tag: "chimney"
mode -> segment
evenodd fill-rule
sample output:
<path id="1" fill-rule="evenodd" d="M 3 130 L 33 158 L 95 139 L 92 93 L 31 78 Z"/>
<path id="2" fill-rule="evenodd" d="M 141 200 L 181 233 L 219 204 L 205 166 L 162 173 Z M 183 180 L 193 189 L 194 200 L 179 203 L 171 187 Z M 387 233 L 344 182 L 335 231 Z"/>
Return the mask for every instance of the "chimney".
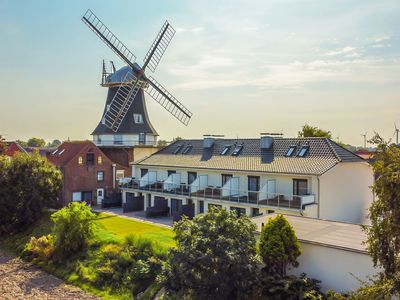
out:
<path id="1" fill-rule="evenodd" d="M 214 144 L 215 140 L 215 138 L 222 137 L 224 137 L 224 135 L 212 135 L 206 134 L 208 135 L 203 135 L 203 148 L 212 148 Z"/>
<path id="2" fill-rule="evenodd" d="M 273 145 L 273 137 L 271 136 L 261 136 L 260 141 L 260 148 L 263 149 L 271 149 Z"/>

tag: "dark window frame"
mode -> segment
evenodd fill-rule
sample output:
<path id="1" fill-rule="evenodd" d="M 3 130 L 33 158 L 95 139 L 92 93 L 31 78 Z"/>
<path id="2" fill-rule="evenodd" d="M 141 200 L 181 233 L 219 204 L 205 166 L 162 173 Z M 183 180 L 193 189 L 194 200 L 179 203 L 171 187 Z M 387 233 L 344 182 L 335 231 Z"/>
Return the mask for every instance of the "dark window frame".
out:
<path id="1" fill-rule="evenodd" d="M 223 186 L 227 183 L 226 182 L 233 178 L 233 175 L 231 174 L 221 174 L 221 186 Z"/>
<path id="2" fill-rule="evenodd" d="M 192 149 L 192 145 L 187 145 L 185 149 L 183 150 L 182 154 L 186 154 Z"/>
<path id="3" fill-rule="evenodd" d="M 178 145 L 177 147 L 173 152 L 173 154 L 178 154 L 181 150 L 183 148 L 183 144 Z"/>
<path id="4" fill-rule="evenodd" d="M 309 150 L 309 146 L 302 146 L 299 151 L 297 155 L 299 157 L 303 157 L 307 154 Z"/>
<path id="5" fill-rule="evenodd" d="M 188 184 L 189 185 L 193 183 L 197 178 L 197 172 L 188 172 L 187 176 Z M 190 179 L 191 177 L 189 176 L 194 175 L 194 179 L 192 182 Z"/>
<path id="6" fill-rule="evenodd" d="M 146 168 L 141 168 L 140 171 L 141 178 L 147 174 L 148 173 L 148 169 Z"/>
<path id="7" fill-rule="evenodd" d="M 167 177 L 168 177 L 173 174 L 176 174 L 176 170 L 167 170 Z"/>
<path id="8" fill-rule="evenodd" d="M 251 192 L 258 192 L 260 189 L 260 176 L 248 176 L 248 191 Z M 250 181 L 255 179 L 257 180 L 256 183 L 256 189 L 258 190 L 254 190 L 250 189 Z"/>
<path id="9" fill-rule="evenodd" d="M 300 196 L 306 195 L 309 193 L 308 190 L 308 181 L 307 179 L 303 179 L 293 178 L 293 195 Z M 305 194 L 303 191 L 302 193 L 300 192 L 302 189 L 300 186 L 301 183 L 305 184 Z"/>
<path id="10" fill-rule="evenodd" d="M 87 166 L 91 166 L 95 165 L 95 154 L 93 152 L 90 152 L 86 153 L 86 164 Z M 89 158 L 90 156 L 90 160 Z"/>

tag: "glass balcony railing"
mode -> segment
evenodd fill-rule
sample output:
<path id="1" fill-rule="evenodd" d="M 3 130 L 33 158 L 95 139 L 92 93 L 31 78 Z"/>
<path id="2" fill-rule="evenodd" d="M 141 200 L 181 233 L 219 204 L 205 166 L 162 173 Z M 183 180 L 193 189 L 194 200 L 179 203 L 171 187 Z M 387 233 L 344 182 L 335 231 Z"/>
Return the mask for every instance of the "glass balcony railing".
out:
<path id="1" fill-rule="evenodd" d="M 315 203 L 315 195 L 294 195 L 278 193 L 267 193 L 259 191 L 255 191 L 232 189 L 226 189 L 219 187 L 215 187 L 209 186 L 197 189 L 194 193 L 191 187 L 193 185 L 168 183 L 166 186 L 163 181 L 157 181 L 137 180 L 133 179 L 120 185 L 120 189 L 132 189 L 140 191 L 146 191 L 159 193 L 167 195 L 175 195 L 184 196 L 192 198 L 207 199 L 231 202 L 241 204 L 248 204 L 265 207 L 303 210 L 305 205 Z"/>

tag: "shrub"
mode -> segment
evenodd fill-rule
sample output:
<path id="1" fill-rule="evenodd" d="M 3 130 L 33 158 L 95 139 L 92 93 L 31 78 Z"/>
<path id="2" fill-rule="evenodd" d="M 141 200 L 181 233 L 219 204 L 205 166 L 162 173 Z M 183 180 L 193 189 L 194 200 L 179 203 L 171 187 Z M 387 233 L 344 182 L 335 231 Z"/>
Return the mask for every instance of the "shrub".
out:
<path id="1" fill-rule="evenodd" d="M 54 253 L 54 239 L 53 237 L 50 233 L 49 235 L 45 235 L 38 238 L 32 236 L 24 251 L 24 256 L 30 257 L 31 258 L 35 258 L 41 261 L 46 261 L 50 260 Z"/>
<path id="2" fill-rule="evenodd" d="M 282 215 L 278 215 L 274 218 L 270 218 L 262 230 L 259 246 L 259 252 L 265 264 L 265 270 L 271 275 L 286 276 L 286 268 L 290 265 L 296 267 L 298 266 L 297 258 L 301 253 L 300 246 L 294 231 L 292 227 Z"/>
<path id="3" fill-rule="evenodd" d="M 5 156 L 0 156 L 0 234 L 14 233 L 22 230 L 36 221 L 40 218 L 44 207 L 56 205 L 61 190 L 62 180 L 62 174 L 56 167 L 49 163 L 46 159 L 36 153 L 31 155 L 25 154 L 17 154 L 9 161 Z"/>
<path id="4" fill-rule="evenodd" d="M 85 248 L 88 244 L 93 235 L 93 230 L 95 215 L 91 210 L 91 208 L 84 203 L 74 202 L 69 205 L 69 206 L 59 210 L 51 215 L 51 220 L 54 222 L 53 233 L 55 241 L 55 249 L 57 257 L 61 258 L 65 258 Z"/>
<path id="5" fill-rule="evenodd" d="M 238 218 L 235 212 L 217 208 L 213 208 L 206 214 L 200 214 L 192 220 L 185 218 L 174 224 L 175 238 L 178 247 L 171 249 L 168 261 L 164 267 L 162 275 L 159 279 L 172 294 L 181 292 L 195 299 L 236 299 L 242 297 L 245 292 L 249 290 L 252 280 L 256 278 L 259 261 L 256 254 L 255 225 L 249 218 L 245 216 Z"/>

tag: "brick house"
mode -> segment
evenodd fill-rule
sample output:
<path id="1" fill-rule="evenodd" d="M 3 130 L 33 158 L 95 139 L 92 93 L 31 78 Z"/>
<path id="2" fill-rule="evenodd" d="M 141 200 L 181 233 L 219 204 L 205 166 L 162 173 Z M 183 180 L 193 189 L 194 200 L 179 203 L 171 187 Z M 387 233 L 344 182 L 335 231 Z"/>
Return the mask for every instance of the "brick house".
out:
<path id="1" fill-rule="evenodd" d="M 118 179 L 124 177 L 129 177 L 131 172 L 128 168 L 115 163 L 100 150 L 96 145 L 89 141 L 73 141 L 71 142 L 65 142 L 52 152 L 47 155 L 47 158 L 50 162 L 59 167 L 63 174 L 63 186 L 61 198 L 61 205 L 67 205 L 73 201 L 84 201 L 96 205 L 100 205 L 105 198 L 113 197 L 117 194 L 118 186 Z"/>

